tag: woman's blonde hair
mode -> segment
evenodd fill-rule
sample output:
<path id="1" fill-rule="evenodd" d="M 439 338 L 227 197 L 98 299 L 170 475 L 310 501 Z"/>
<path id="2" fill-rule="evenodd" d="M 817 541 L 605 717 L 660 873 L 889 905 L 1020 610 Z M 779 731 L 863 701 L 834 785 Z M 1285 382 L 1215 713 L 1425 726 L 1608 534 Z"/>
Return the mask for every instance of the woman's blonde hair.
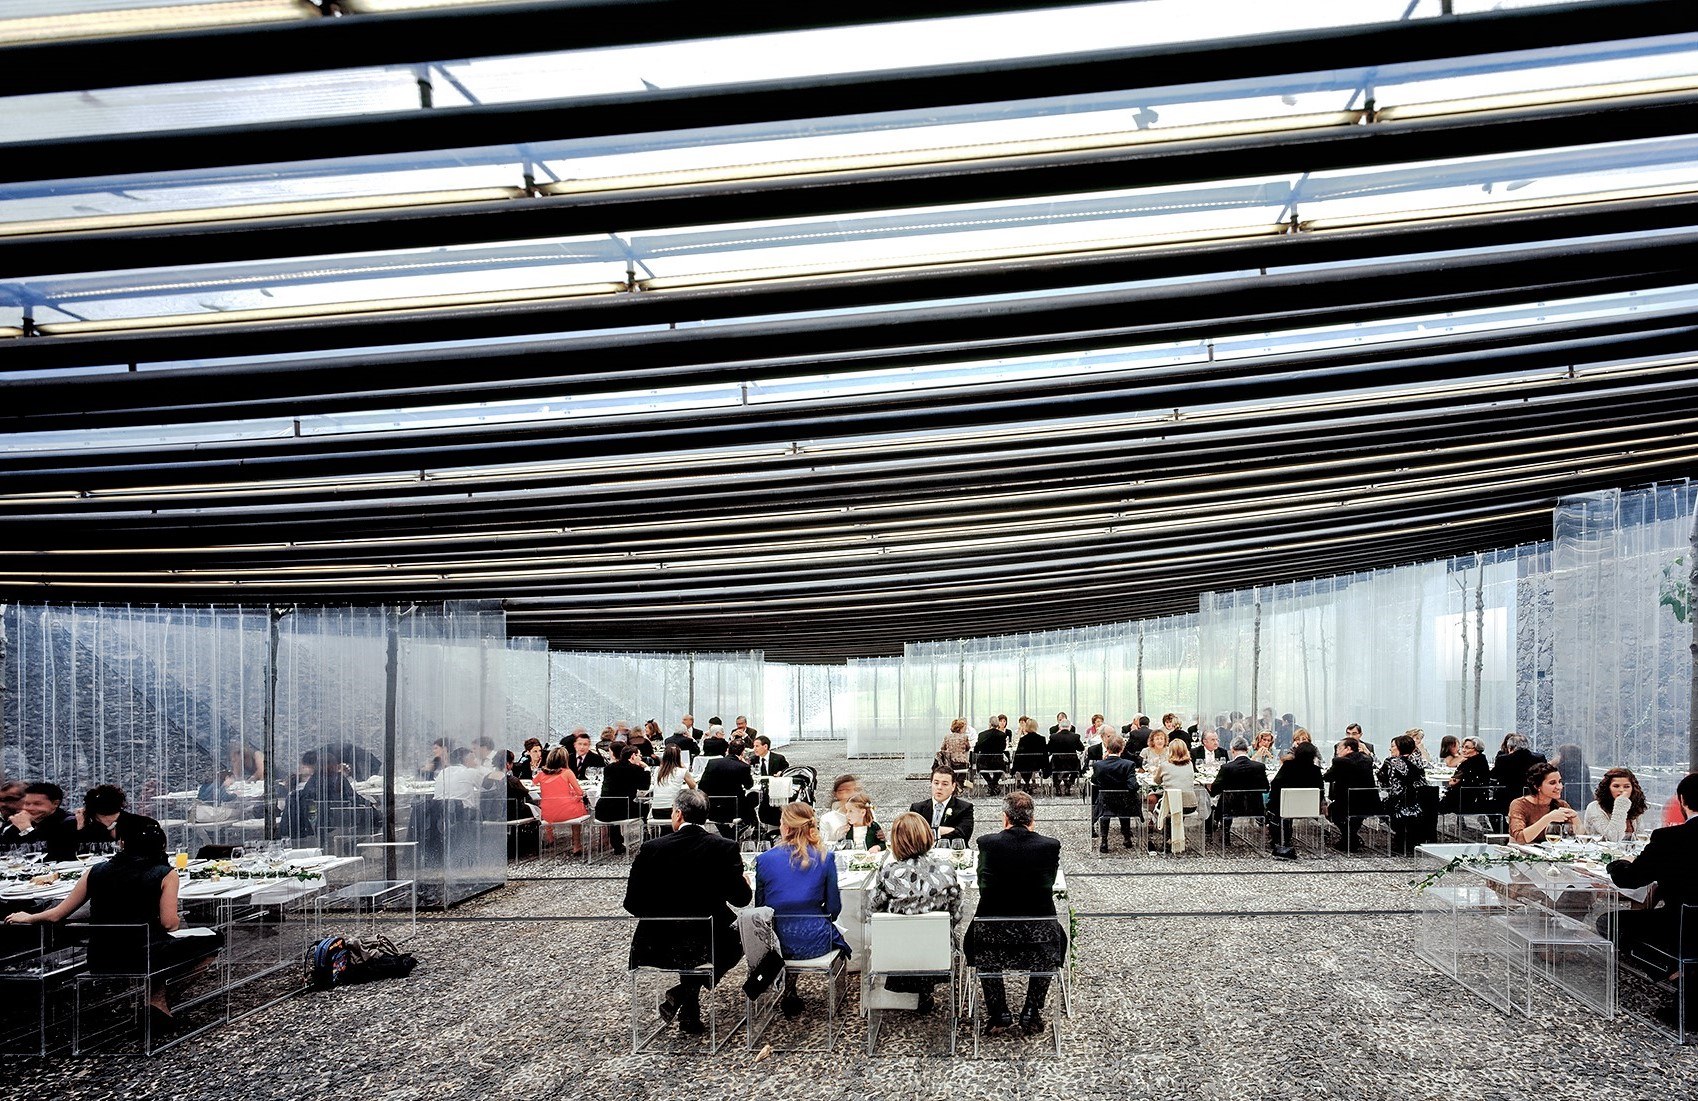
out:
<path id="1" fill-rule="evenodd" d="M 1037 725 L 1035 720 L 1028 716 L 1021 716 L 1018 721 L 1019 730 L 1022 734 L 1027 733 L 1037 733 Z"/>
<path id="2" fill-rule="evenodd" d="M 929 824 L 923 816 L 911 810 L 898 815 L 892 826 L 889 837 L 891 851 L 894 858 L 898 860 L 911 859 L 929 850 L 933 844 L 933 835 Z"/>
<path id="3" fill-rule="evenodd" d="M 1312 743 L 1312 737 L 1307 729 L 1302 727 L 1296 727 L 1293 732 L 1293 744 L 1306 743 Z"/>
<path id="4" fill-rule="evenodd" d="M 781 815 L 780 830 L 782 843 L 792 848 L 791 862 L 799 868 L 805 869 L 811 866 L 813 856 L 823 851 L 823 843 L 813 807 L 805 803 L 793 802 L 785 806 Z"/>
<path id="5" fill-rule="evenodd" d="M 1173 764 L 1189 763 L 1191 759 L 1189 746 L 1184 738 L 1174 738 L 1169 741 L 1167 752 L 1168 761 Z"/>
<path id="6" fill-rule="evenodd" d="M 958 718 L 952 721 L 950 728 L 950 733 L 964 733 L 967 727 L 967 721 L 963 718 Z"/>

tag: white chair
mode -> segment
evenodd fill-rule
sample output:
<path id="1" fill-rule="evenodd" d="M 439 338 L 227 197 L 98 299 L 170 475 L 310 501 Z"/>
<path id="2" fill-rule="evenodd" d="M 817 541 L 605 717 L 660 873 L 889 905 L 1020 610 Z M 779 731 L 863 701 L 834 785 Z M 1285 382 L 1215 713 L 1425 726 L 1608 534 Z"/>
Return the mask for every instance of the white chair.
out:
<path id="1" fill-rule="evenodd" d="M 948 982 L 948 1046 L 951 1057 L 956 1053 L 957 997 L 955 974 L 955 952 L 951 936 L 950 914 L 941 911 L 919 915 L 872 914 L 868 923 L 868 960 L 863 974 L 865 984 L 870 987 L 878 978 L 901 977 L 929 977 Z M 868 1013 L 867 1054 L 874 1054 L 882 1010 L 873 1007 Z"/>
<path id="2" fill-rule="evenodd" d="M 1277 818 L 1290 819 L 1294 823 L 1307 822 L 1315 826 L 1317 831 L 1316 848 L 1324 841 L 1327 821 L 1321 812 L 1322 794 L 1320 789 L 1294 789 L 1285 789 L 1280 794 L 1280 810 Z"/>
<path id="3" fill-rule="evenodd" d="M 822 956 L 801 960 L 784 959 L 785 980 L 759 996 L 750 999 L 745 993 L 745 1027 L 748 1050 L 754 1050 L 776 1014 L 783 991 L 788 987 L 790 977 L 811 974 L 821 976 L 825 982 L 827 1021 L 827 1036 L 824 1050 L 834 1050 L 839 1024 L 839 1015 L 847 974 L 847 961 L 840 949 L 834 948 Z"/>

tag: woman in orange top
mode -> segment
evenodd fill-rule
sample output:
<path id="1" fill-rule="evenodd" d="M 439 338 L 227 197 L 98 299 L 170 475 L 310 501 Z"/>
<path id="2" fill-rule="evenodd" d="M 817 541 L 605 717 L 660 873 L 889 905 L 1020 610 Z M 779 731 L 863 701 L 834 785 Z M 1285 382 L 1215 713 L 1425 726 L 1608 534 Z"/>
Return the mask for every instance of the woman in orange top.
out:
<path id="1" fill-rule="evenodd" d="M 567 753 L 564 747 L 558 746 L 549 751 L 545 767 L 537 772 L 535 779 L 540 791 L 540 815 L 544 825 L 545 839 L 552 841 L 553 836 L 552 824 L 585 817 L 588 813 L 585 794 L 576 776 L 571 770 Z M 573 856 L 583 855 L 581 826 L 573 825 L 571 830 Z"/>
<path id="2" fill-rule="evenodd" d="M 1575 826 L 1581 818 L 1561 797 L 1564 789 L 1561 773 L 1557 766 L 1547 763 L 1533 765 L 1527 774 L 1527 783 L 1532 793 L 1515 799 L 1509 806 L 1508 827 L 1512 841 L 1519 844 L 1536 844 L 1544 839 L 1547 829 L 1559 825 Z"/>

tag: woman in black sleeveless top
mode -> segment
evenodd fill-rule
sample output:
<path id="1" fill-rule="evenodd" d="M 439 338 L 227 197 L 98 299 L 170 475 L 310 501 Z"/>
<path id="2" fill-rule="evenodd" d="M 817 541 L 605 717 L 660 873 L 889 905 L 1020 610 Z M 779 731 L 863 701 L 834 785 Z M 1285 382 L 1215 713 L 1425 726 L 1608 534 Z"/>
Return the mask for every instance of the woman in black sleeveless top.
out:
<path id="1" fill-rule="evenodd" d="M 61 921 L 87 902 L 94 926 L 136 926 L 90 930 L 89 967 L 97 973 L 150 974 L 150 1004 L 161 1016 L 170 1017 L 165 997 L 165 979 L 185 966 L 218 950 L 219 938 L 199 937 L 181 941 L 168 935 L 179 927 L 178 901 L 179 877 L 165 858 L 166 836 L 155 820 L 141 816 L 125 816 L 116 824 L 122 850 L 109 860 L 89 868 L 62 903 L 40 913 L 7 915 L 7 923 L 26 924 Z"/>

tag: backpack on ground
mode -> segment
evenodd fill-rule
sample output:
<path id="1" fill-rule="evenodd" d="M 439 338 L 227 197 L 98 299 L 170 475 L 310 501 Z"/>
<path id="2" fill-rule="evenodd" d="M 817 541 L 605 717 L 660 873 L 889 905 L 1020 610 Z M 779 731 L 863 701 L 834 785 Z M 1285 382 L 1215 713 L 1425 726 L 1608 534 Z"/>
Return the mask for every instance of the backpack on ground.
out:
<path id="1" fill-rule="evenodd" d="M 417 965 L 417 959 L 409 953 L 401 953 L 388 938 L 379 936 L 368 940 L 329 935 L 310 948 L 307 957 L 308 982 L 314 989 L 328 989 L 408 975 Z"/>

